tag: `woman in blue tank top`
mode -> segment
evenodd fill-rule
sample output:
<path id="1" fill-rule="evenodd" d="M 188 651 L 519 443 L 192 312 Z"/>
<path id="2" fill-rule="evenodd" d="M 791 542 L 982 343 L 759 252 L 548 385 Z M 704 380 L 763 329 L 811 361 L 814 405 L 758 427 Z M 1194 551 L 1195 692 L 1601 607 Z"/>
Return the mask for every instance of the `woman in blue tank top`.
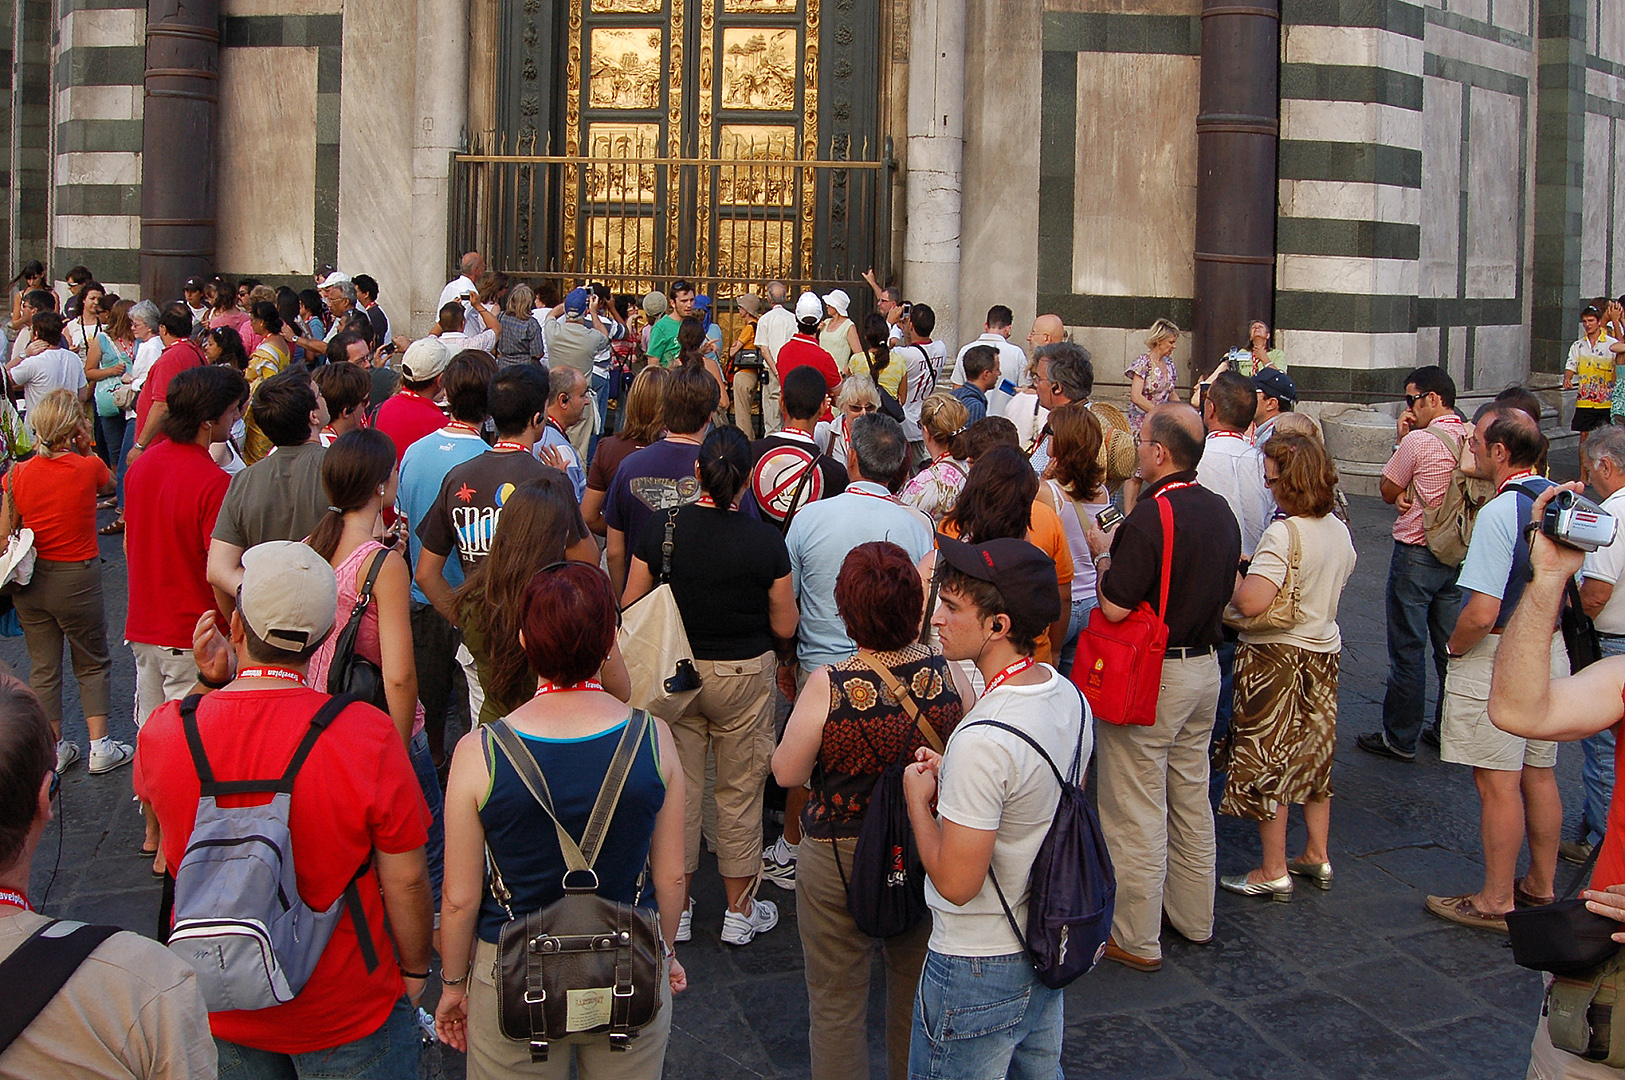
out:
<path id="1" fill-rule="evenodd" d="M 446 854 L 441 925 L 444 985 L 435 1024 L 441 1040 L 466 1053 L 469 1078 L 567 1076 L 573 1058 L 580 1080 L 602 1077 L 659 1078 L 671 1024 L 670 994 L 684 990 L 688 979 L 672 948 L 685 897 L 683 773 L 667 723 L 652 717 L 594 864 L 602 898 L 657 908 L 668 968 L 660 1010 L 623 1052 L 611 1052 L 608 1033 L 565 1036 L 547 1062 L 531 1063 L 528 1043 L 506 1039 L 500 1032 L 495 974 L 498 936 L 504 921 L 544 908 L 563 896 L 564 861 L 554 825 L 502 753 L 488 766 L 478 730 L 461 739 L 454 755 L 446 796 Z M 604 691 L 597 677 L 616 638 L 617 606 L 608 579 L 596 566 L 568 561 L 541 570 L 525 591 L 521 606 L 522 645 L 540 683 L 536 695 L 505 717 L 546 777 L 559 820 L 572 837 L 580 838 L 631 712 L 626 704 Z M 485 857 L 487 846 L 511 897 L 507 905 L 498 904 L 486 883 Z M 639 885 L 646 865 L 650 871 L 640 895 Z"/>

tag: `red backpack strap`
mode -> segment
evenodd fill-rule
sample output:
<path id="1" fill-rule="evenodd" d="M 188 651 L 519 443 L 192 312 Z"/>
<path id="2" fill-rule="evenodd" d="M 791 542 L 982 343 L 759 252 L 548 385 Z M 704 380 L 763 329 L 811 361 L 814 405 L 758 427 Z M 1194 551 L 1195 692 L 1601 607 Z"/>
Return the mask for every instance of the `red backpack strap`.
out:
<path id="1" fill-rule="evenodd" d="M 1159 496 L 1155 499 L 1159 506 L 1163 537 L 1163 545 L 1161 565 L 1160 599 L 1158 613 L 1160 619 L 1166 624 L 1166 612 L 1169 599 L 1174 530 L 1172 509 L 1167 497 Z"/>

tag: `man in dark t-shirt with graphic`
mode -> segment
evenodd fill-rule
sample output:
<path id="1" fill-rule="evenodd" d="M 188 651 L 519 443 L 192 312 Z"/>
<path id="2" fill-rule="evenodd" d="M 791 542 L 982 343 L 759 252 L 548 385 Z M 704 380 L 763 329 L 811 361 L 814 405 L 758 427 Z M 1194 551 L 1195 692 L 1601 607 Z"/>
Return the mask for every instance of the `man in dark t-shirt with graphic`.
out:
<path id="1" fill-rule="evenodd" d="M 695 468 L 705 427 L 721 398 L 717 383 L 702 366 L 695 364 L 677 368 L 668 382 L 663 401 L 663 412 L 667 433 L 663 439 L 625 457 L 607 491 L 603 512 L 607 526 L 606 551 L 608 568 L 617 596 L 625 591 L 630 544 L 640 537 L 651 514 L 695 502 L 701 494 Z"/>
<path id="2" fill-rule="evenodd" d="M 499 438 L 492 448 L 450 469 L 442 483 L 439 494 L 419 524 L 417 534 L 422 545 L 413 579 L 435 608 L 454 624 L 458 622 L 452 586 L 442 571 L 454 551 L 465 577 L 488 554 L 504 503 L 514 489 L 530 480 L 557 470 L 539 461 L 531 450 L 544 429 L 549 386 L 547 372 L 537 365 L 514 365 L 502 368 L 492 381 L 487 404 Z M 584 522 L 576 535 L 586 537 Z"/>

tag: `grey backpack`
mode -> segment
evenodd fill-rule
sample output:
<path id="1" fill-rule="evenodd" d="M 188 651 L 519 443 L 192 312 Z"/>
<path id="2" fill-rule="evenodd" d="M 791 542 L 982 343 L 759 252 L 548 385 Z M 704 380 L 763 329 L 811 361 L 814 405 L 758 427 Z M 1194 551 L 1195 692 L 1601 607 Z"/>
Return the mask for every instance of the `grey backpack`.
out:
<path id="1" fill-rule="evenodd" d="M 200 783 L 200 797 L 190 841 L 175 875 L 174 922 L 168 941 L 169 949 L 194 968 L 208 1011 L 257 1010 L 293 1000 L 307 982 L 346 908 L 355 922 L 359 945 L 369 973 L 378 963 L 355 882 L 370 868 L 370 855 L 331 907 L 319 912 L 305 904 L 298 893 L 288 814 L 295 778 L 321 733 L 356 698 L 348 695 L 329 699 L 315 715 L 284 773 L 277 779 L 216 781 L 206 755 L 195 715 L 201 695 L 191 695 L 179 706 L 183 728 Z M 269 804 L 240 808 L 221 808 L 218 796 L 272 793 Z"/>

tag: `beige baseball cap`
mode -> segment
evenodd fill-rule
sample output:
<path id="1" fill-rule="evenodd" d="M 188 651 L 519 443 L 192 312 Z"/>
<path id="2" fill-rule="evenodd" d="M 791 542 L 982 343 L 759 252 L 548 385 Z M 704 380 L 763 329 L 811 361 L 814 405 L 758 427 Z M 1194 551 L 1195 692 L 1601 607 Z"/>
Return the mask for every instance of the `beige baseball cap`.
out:
<path id="1" fill-rule="evenodd" d="M 257 638 L 276 648 L 298 653 L 321 641 L 331 630 L 336 619 L 337 591 L 335 574 L 329 563 L 305 543 L 290 541 L 269 541 L 247 549 L 242 556 L 244 572 L 239 594 L 239 610 L 245 623 Z"/>
<path id="2" fill-rule="evenodd" d="M 437 336 L 426 336 L 410 343 L 402 360 L 402 371 L 404 376 L 413 382 L 426 382 L 443 373 L 451 360 L 450 350 Z"/>

